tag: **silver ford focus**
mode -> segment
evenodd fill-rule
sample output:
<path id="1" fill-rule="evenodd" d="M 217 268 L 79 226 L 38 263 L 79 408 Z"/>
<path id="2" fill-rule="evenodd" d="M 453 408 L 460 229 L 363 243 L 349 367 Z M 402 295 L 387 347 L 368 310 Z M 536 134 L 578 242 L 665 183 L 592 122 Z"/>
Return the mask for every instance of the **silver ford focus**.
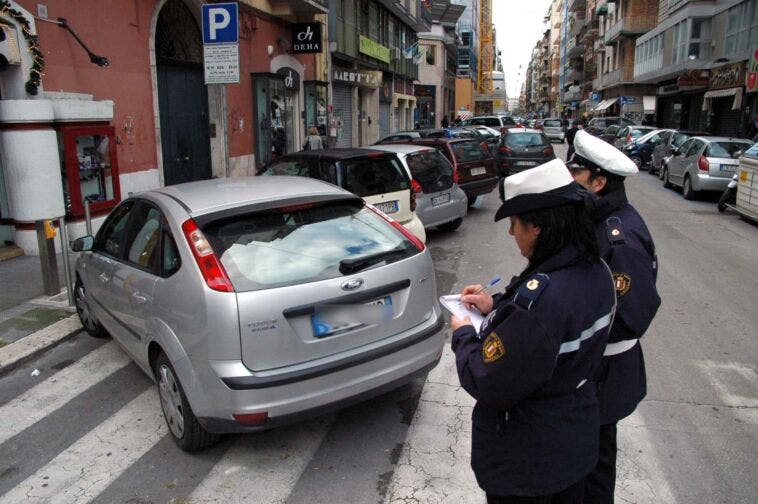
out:
<path id="1" fill-rule="evenodd" d="M 164 415 L 172 436 L 181 448 L 190 452 L 210 446 L 221 433 L 262 430 L 390 390 L 428 372 L 439 361 L 444 341 L 432 260 L 423 243 L 408 230 L 356 196 L 323 181 L 299 177 L 256 177 L 210 180 L 159 188 L 125 200 L 111 212 L 96 235 L 76 239 L 73 249 L 82 252 L 76 266 L 76 307 L 85 329 L 95 337 L 111 335 L 158 384 Z"/>

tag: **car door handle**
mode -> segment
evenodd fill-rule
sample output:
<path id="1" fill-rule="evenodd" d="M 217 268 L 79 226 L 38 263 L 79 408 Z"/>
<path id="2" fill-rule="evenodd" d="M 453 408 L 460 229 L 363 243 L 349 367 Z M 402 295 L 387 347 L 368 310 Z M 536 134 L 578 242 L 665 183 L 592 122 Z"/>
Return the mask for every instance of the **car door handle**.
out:
<path id="1" fill-rule="evenodd" d="M 139 292 L 133 292 L 132 295 L 132 299 L 138 304 L 143 304 L 147 302 L 147 297 L 143 295 Z"/>
<path id="2" fill-rule="evenodd" d="M 98 278 L 99 278 L 102 283 L 107 283 L 109 280 L 109 276 L 105 273 L 104 272 L 100 274 Z"/>

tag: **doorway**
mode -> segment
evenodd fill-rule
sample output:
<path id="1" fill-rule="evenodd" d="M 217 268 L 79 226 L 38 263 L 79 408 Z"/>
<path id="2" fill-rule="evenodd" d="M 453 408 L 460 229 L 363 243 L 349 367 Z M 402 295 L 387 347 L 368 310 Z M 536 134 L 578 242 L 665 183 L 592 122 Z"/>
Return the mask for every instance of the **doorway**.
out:
<path id="1" fill-rule="evenodd" d="M 182 0 L 168 0 L 161 9 L 156 26 L 155 46 L 164 184 L 169 185 L 211 178 L 212 174 L 209 127 L 208 96 L 204 81 L 203 50 L 200 30 L 194 17 Z"/>

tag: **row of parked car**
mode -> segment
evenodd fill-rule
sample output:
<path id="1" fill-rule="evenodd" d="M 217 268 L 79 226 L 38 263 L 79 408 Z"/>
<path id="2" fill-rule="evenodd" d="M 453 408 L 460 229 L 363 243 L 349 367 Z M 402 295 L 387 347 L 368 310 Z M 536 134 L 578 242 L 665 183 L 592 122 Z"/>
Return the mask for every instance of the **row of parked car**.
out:
<path id="1" fill-rule="evenodd" d="M 724 191 L 738 167 L 740 156 L 754 144 L 753 140 L 711 135 L 707 132 L 686 130 L 664 129 L 620 123 L 609 125 L 603 130 L 589 130 L 621 150 L 642 170 L 647 169 L 648 173 L 659 176 L 665 187 L 681 187 L 684 198 L 693 200 L 700 191 Z"/>

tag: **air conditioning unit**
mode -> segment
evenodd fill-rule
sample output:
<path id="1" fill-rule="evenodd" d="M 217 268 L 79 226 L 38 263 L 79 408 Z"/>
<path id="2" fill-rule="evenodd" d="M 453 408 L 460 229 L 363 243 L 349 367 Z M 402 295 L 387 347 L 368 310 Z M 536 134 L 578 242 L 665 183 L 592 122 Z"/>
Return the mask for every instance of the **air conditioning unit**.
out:
<path id="1" fill-rule="evenodd" d="M 14 26 L 0 22 L 0 68 L 9 65 L 20 65 L 22 62 L 17 30 Z"/>

